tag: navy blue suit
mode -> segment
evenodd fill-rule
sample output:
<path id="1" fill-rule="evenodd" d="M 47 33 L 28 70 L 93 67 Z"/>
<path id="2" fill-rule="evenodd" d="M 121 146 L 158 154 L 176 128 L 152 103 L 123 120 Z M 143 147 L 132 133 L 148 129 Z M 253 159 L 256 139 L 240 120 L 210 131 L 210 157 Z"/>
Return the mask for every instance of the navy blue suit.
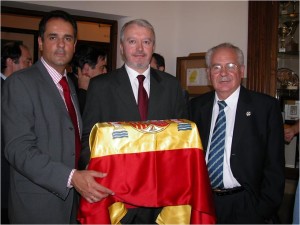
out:
<path id="1" fill-rule="evenodd" d="M 273 217 L 280 205 L 283 197 L 285 180 L 284 171 L 284 151 L 283 122 L 279 103 L 275 98 L 248 90 L 241 86 L 237 107 L 231 150 L 230 165 L 233 175 L 238 182 L 244 187 L 252 200 L 247 202 L 252 205 L 256 215 L 252 216 L 251 212 L 246 213 L 249 218 L 257 216 L 264 221 Z M 215 94 L 215 90 L 190 100 L 191 110 L 191 120 L 197 124 L 202 142 L 205 151 L 207 148 L 209 139 L 212 113 Z"/>

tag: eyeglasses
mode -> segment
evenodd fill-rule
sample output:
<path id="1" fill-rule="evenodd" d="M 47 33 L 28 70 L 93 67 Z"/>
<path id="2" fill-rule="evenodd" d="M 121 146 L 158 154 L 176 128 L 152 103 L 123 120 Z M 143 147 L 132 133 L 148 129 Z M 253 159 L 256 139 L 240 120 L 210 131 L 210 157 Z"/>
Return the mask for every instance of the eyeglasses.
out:
<path id="1" fill-rule="evenodd" d="M 217 74 L 221 72 L 223 67 L 224 68 L 225 68 L 226 71 L 232 73 L 237 71 L 239 67 L 239 66 L 233 63 L 227 63 L 227 64 L 223 66 L 219 64 L 215 64 L 210 67 L 211 72 L 215 74 Z"/>

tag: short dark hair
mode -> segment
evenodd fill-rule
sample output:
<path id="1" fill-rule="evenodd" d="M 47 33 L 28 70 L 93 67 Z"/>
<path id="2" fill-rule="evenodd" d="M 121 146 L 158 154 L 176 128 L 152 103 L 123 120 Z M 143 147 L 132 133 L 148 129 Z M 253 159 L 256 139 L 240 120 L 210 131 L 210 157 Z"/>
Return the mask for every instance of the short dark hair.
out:
<path id="1" fill-rule="evenodd" d="M 1 47 L 1 72 L 4 73 L 4 71 L 7 67 L 6 61 L 9 57 L 10 58 L 14 61 L 14 63 L 18 64 L 19 62 L 19 60 L 22 54 L 22 50 L 21 49 L 22 43 L 14 41 L 7 43 Z"/>
<path id="2" fill-rule="evenodd" d="M 39 24 L 39 35 L 42 39 L 43 41 L 44 37 L 45 29 L 47 22 L 51 19 L 55 18 L 59 18 L 64 20 L 72 25 L 74 32 L 74 37 L 76 42 L 77 38 L 77 32 L 78 32 L 77 28 L 77 24 L 76 22 L 70 14 L 64 11 L 60 10 L 53 10 L 55 11 L 51 11 L 43 17 Z"/>
<path id="3" fill-rule="evenodd" d="M 98 62 L 99 56 L 102 60 L 103 59 L 107 57 L 107 54 L 102 50 L 89 45 L 79 45 L 81 46 L 77 46 L 77 48 L 73 57 L 71 64 L 73 70 L 76 71 L 78 66 L 79 67 L 82 69 L 85 64 L 88 64 L 91 68 L 95 68 L 95 67 Z"/>
<path id="4" fill-rule="evenodd" d="M 152 56 L 156 61 L 157 66 L 160 67 L 162 66 L 165 67 L 165 61 L 163 56 L 157 53 L 153 53 Z"/>

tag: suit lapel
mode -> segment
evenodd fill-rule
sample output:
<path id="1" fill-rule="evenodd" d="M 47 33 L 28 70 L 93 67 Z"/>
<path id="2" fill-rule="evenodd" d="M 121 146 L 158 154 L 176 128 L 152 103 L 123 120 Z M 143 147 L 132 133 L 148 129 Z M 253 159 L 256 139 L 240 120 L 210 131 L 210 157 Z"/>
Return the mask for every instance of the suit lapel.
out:
<path id="1" fill-rule="evenodd" d="M 148 115 L 148 119 L 152 119 L 157 118 L 157 113 L 162 109 L 159 109 L 159 107 L 157 103 L 161 101 L 161 97 L 163 94 L 164 90 L 165 89 L 161 87 L 161 79 L 157 73 L 152 69 L 150 69 L 150 94 L 149 98 Z"/>
<path id="2" fill-rule="evenodd" d="M 250 120 L 252 115 L 253 110 L 251 106 L 251 98 L 248 93 L 248 92 L 245 88 L 241 86 L 238 103 L 237 104 L 235 123 L 234 127 L 232 144 L 231 151 L 234 155 L 238 149 L 238 145 L 239 141 L 243 135 L 244 131 L 248 130 L 247 129 L 248 120 Z"/>
<path id="3" fill-rule="evenodd" d="M 54 97 L 58 100 L 54 102 L 61 111 L 71 120 L 65 105 L 64 101 L 61 96 L 56 86 L 48 72 L 40 60 L 36 64 L 36 65 L 40 71 L 42 81 L 40 83 L 41 85 L 44 84 L 43 90 L 49 90 L 44 92 L 50 93 L 51 96 L 56 96 Z M 78 115 L 79 119 L 78 119 L 80 131 L 80 134 L 82 129 L 82 124 L 79 106 L 77 99 L 75 88 L 74 88 L 71 83 L 69 86 L 71 91 L 71 96 L 74 103 L 74 106 Z M 67 82 L 71 82 L 73 81 L 69 81 Z"/>
<path id="4" fill-rule="evenodd" d="M 138 107 L 134 96 L 129 78 L 129 76 L 126 71 L 125 66 L 123 66 L 112 76 L 115 76 L 115 82 L 113 83 L 113 87 L 117 96 L 119 97 L 117 98 L 121 100 L 126 107 L 126 110 L 129 110 L 133 116 L 136 120 L 140 120 L 140 117 Z"/>
<path id="5" fill-rule="evenodd" d="M 203 106 L 201 117 L 202 124 L 200 134 L 203 134 L 203 136 L 201 137 L 204 150 L 206 151 L 208 146 L 209 137 L 210 133 L 210 128 L 211 124 L 212 114 L 214 98 L 214 93 L 216 92 L 211 92 L 211 94 L 208 100 Z"/>
<path id="6" fill-rule="evenodd" d="M 65 112 L 67 113 L 65 105 L 63 100 L 57 88 L 50 75 L 46 69 L 41 61 L 38 61 L 36 64 L 38 68 L 40 71 L 42 81 L 41 84 L 45 84 L 44 85 L 43 89 L 48 89 L 48 91 L 46 92 L 51 93 L 49 94 L 56 97 L 57 101 L 55 101 L 55 102 L 59 108 L 64 109 Z"/>

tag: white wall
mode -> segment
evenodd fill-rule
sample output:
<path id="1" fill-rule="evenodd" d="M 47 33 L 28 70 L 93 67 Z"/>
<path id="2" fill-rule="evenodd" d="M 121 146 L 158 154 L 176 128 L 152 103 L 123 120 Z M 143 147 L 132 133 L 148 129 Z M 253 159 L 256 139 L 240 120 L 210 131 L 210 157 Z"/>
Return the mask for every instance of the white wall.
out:
<path id="1" fill-rule="evenodd" d="M 102 13 L 115 15 L 118 21 L 119 31 L 124 23 L 132 19 L 141 18 L 148 20 L 155 27 L 157 42 L 156 51 L 164 56 L 166 61 L 166 71 L 176 76 L 176 57 L 186 56 L 190 53 L 201 52 L 205 52 L 211 47 L 223 42 L 230 42 L 240 47 L 244 51 L 246 63 L 247 51 L 248 23 L 248 1 L 72 1 L 71 5 L 69 1 L 33 1 L 30 3 L 84 11 Z M 118 53 L 117 64 L 118 67 L 123 64 L 122 59 Z"/>

